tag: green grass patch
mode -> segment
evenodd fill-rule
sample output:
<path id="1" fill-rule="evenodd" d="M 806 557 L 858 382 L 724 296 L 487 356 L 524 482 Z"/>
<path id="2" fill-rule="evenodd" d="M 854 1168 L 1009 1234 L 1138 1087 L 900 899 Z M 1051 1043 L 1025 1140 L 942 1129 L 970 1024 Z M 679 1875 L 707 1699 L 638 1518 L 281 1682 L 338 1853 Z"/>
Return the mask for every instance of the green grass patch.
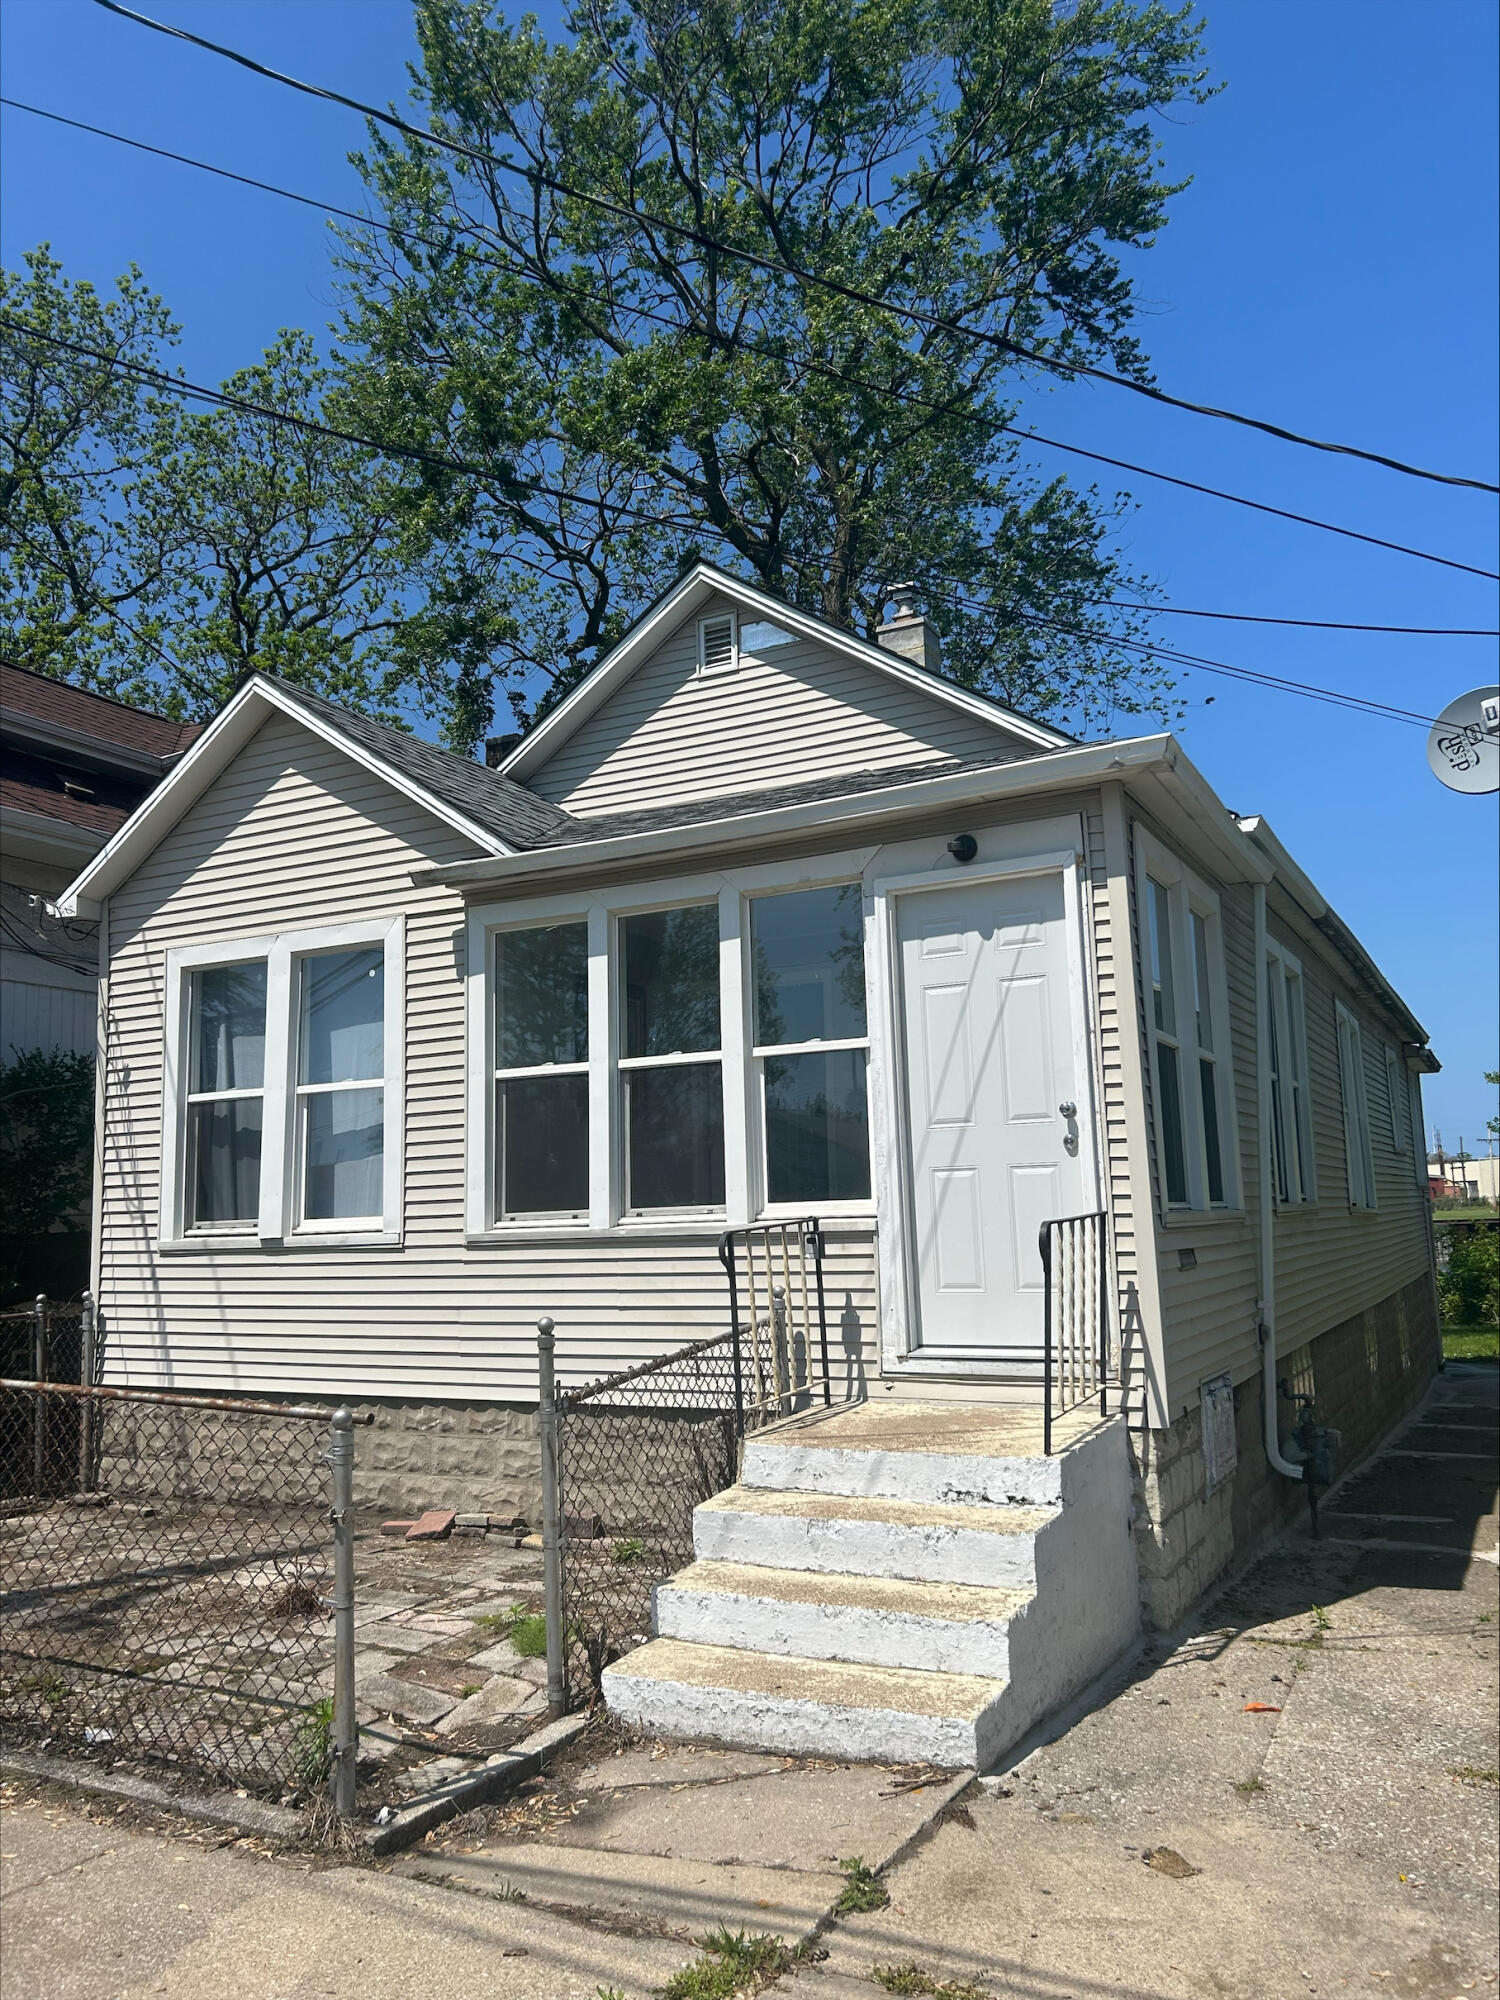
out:
<path id="1" fill-rule="evenodd" d="M 847 1879 L 834 1908 L 837 1914 L 861 1913 L 886 1907 L 890 1901 L 888 1892 L 876 1873 L 867 1866 L 860 1856 L 840 1860 L 838 1866 Z"/>
<path id="2" fill-rule="evenodd" d="M 1458 1327 L 1445 1325 L 1442 1330 L 1442 1349 L 1446 1360 L 1481 1360 L 1500 1361 L 1500 1327 Z"/>
<path id="3" fill-rule="evenodd" d="M 624 1567 L 636 1566 L 645 1558 L 645 1542 L 639 1537 L 629 1537 L 616 1540 L 611 1546 L 611 1559 L 617 1566 Z"/>
<path id="4" fill-rule="evenodd" d="M 755 1990 L 777 1976 L 791 1963 L 791 1955 L 779 1939 L 729 1932 L 724 1928 L 698 1941 L 705 1956 L 674 1974 L 661 1990 L 661 2000 L 730 2000 L 744 1989 Z"/>
<path id="5" fill-rule="evenodd" d="M 1447 1773 L 1456 1780 L 1468 1784 L 1490 1786 L 1500 1786 L 1500 1769 L 1467 1765 L 1446 1767 Z"/>

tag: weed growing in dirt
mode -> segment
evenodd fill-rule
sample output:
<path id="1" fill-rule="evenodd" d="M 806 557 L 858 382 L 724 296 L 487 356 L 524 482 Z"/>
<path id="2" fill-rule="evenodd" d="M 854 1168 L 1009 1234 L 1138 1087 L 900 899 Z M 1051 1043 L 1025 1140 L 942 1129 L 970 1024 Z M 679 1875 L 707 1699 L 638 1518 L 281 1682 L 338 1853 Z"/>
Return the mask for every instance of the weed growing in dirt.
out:
<path id="1" fill-rule="evenodd" d="M 1500 1785 L 1500 1769 L 1467 1765 L 1446 1767 L 1446 1774 L 1463 1783 L 1495 1786 Z"/>
<path id="2" fill-rule="evenodd" d="M 860 1856 L 839 1860 L 838 1866 L 846 1877 L 846 1882 L 834 1907 L 835 1913 L 844 1914 L 872 1911 L 889 1905 L 889 1895 L 879 1877 L 866 1865 Z"/>
<path id="3" fill-rule="evenodd" d="M 546 1652 L 546 1622 L 544 1613 L 531 1611 L 524 1603 L 514 1603 L 506 1613 L 485 1613 L 474 1622 L 485 1632 L 509 1639 L 519 1655 L 529 1658 L 543 1658 Z"/>
<path id="4" fill-rule="evenodd" d="M 1259 1775 L 1255 1775 L 1235 1782 L 1233 1788 L 1241 1796 L 1251 1796 L 1264 1791 L 1265 1787 L 1263 1780 Z"/>
<path id="5" fill-rule="evenodd" d="M 266 1608 L 271 1617 L 287 1619 L 317 1615 L 324 1607 L 321 1593 L 315 1582 L 307 1576 L 299 1573 L 285 1579 L 268 1598 Z"/>
<path id="6" fill-rule="evenodd" d="M 611 1560 L 619 1567 L 630 1567 L 638 1564 L 644 1558 L 645 1548 L 643 1540 L 638 1537 L 630 1537 L 617 1540 L 611 1546 Z"/>
<path id="7" fill-rule="evenodd" d="M 292 1768 L 297 1779 L 304 1784 L 319 1785 L 326 1779 L 333 1764 L 333 1699 L 326 1697 L 308 1709 L 296 1724 L 291 1749 Z"/>
<path id="8" fill-rule="evenodd" d="M 661 1991 L 661 2000 L 729 2000 L 746 1988 L 753 1992 L 787 1968 L 792 1957 L 778 1939 L 729 1932 L 725 1927 L 699 1940 L 705 1957 L 673 1974 Z"/>
<path id="9" fill-rule="evenodd" d="M 984 1990 L 973 1982 L 939 1980 L 915 1963 L 907 1963 L 896 1966 L 873 1966 L 872 1976 L 876 1983 L 889 1993 L 899 1996 L 935 1996 L 935 2000 L 989 2000 Z"/>

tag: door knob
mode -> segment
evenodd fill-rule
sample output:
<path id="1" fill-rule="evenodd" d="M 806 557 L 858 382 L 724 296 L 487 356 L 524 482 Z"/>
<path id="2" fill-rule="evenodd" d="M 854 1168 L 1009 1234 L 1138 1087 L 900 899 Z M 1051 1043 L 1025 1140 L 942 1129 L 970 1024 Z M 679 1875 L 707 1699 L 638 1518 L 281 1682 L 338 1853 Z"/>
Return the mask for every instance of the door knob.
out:
<path id="1" fill-rule="evenodd" d="M 1073 1119 L 1077 1113 L 1077 1104 L 1072 1101 L 1064 1101 L 1058 1105 L 1059 1113 L 1067 1119 Z"/>

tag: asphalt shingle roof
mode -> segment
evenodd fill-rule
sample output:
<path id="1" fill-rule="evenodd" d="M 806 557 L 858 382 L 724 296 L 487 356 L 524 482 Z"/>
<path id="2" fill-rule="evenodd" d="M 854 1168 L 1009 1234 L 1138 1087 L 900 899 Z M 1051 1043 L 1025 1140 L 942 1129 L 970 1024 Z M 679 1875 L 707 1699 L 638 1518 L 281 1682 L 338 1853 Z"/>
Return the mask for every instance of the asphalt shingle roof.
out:
<path id="1" fill-rule="evenodd" d="M 323 718 L 372 755 L 404 772 L 417 785 L 511 847 L 522 849 L 578 838 L 582 823 L 523 786 L 480 763 L 434 746 L 411 734 L 387 726 L 278 680 L 275 684 L 279 692 Z"/>

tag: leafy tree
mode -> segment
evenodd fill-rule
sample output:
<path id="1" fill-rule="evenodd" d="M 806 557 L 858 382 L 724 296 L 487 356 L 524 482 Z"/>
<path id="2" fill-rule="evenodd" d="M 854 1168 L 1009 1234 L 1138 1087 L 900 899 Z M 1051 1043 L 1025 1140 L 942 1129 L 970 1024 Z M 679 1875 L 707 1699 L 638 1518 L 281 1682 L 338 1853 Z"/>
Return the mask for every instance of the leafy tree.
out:
<path id="1" fill-rule="evenodd" d="M 346 230 L 346 339 L 358 358 L 349 393 L 367 431 L 483 467 L 484 478 L 407 471 L 407 520 L 442 556 L 431 612 L 462 631 L 474 605 L 490 606 L 491 630 L 458 664 L 456 736 L 483 728 L 497 680 L 519 714 L 540 679 L 546 703 L 588 668 L 656 591 L 700 553 L 837 622 L 871 633 L 893 580 L 911 577 L 944 638 L 944 669 L 962 682 L 1084 723 L 1163 702 L 1171 683 L 1112 643 L 1100 600 L 1137 590 L 1110 541 L 1123 504 L 1034 475 L 1004 432 L 1022 378 L 1015 356 L 976 335 L 1018 343 L 1056 363 L 1094 360 L 1146 379 L 1122 253 L 1153 241 L 1174 188 L 1161 176 L 1153 117 L 1206 96 L 1191 10 L 1125 0 L 716 0 L 688 9 L 659 0 L 573 0 L 558 44 L 484 0 L 417 0 L 414 94 L 434 130 L 507 166 L 374 135 L 360 166 L 394 233 L 377 238 Z M 957 326 L 916 326 L 819 288 L 817 275 Z M 792 276 L 735 259 L 717 243 L 813 276 Z"/>
<path id="2" fill-rule="evenodd" d="M 1492 1135 L 1500 1136 L 1500 1116 L 1491 1115 L 1486 1122 L 1486 1130 Z M 1500 1070 L 1492 1070 L 1484 1073 L 1486 1084 L 1493 1088 L 1500 1087 Z"/>
<path id="3" fill-rule="evenodd" d="M 12 1060 L 0 1070 L 0 1206 L 11 1229 L 40 1232 L 68 1219 L 88 1198 L 91 1180 L 91 1149 L 94 1111 L 93 1058 L 60 1050 L 12 1050 Z"/>
<path id="4" fill-rule="evenodd" d="M 1452 1235 L 1446 1265 L 1439 1270 L 1437 1281 L 1442 1322 L 1453 1327 L 1489 1327 L 1500 1324 L 1500 1237 L 1493 1228 L 1478 1228 Z"/>
<path id="5" fill-rule="evenodd" d="M 0 329 L 0 639 L 20 663 L 171 714 L 202 717 L 215 713 L 247 670 L 262 669 L 394 720 L 405 684 L 425 679 L 447 636 L 420 616 L 424 572 L 400 532 L 380 459 L 364 449 L 240 410 L 187 408 L 178 397 L 104 361 L 83 358 L 38 336 L 53 335 L 120 361 L 163 369 L 178 329 L 133 266 L 107 299 L 83 281 L 69 281 L 44 247 L 28 255 L 26 277 L 0 277 L 0 311 L 27 330 Z M 317 422 L 336 395 L 336 384 L 305 333 L 284 331 L 262 360 L 223 385 L 235 397 Z"/>

